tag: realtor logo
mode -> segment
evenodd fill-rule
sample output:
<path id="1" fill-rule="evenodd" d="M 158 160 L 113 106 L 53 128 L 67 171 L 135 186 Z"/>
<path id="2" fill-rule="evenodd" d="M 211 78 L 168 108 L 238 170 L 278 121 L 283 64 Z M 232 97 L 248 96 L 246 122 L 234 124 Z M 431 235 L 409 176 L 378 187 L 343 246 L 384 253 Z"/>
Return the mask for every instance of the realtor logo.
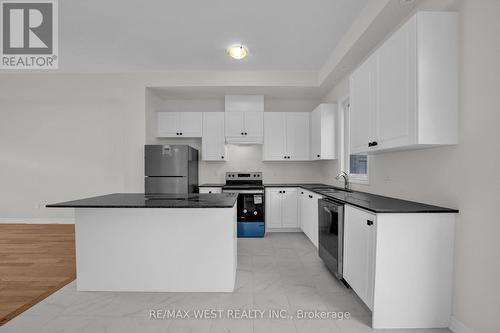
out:
<path id="1" fill-rule="evenodd" d="M 2 20 L 1 31 L 0 68 L 5 69 L 57 69 L 58 65 L 57 4 L 56 0 L 38 0 L 24 1 L 0 0 L 0 16 Z"/>

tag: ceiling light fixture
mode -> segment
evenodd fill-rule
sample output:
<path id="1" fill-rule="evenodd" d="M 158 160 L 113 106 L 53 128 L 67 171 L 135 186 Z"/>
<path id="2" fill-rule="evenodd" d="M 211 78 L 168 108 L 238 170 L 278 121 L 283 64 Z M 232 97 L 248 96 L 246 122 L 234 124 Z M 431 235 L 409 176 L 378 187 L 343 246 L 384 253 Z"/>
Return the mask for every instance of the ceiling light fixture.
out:
<path id="1" fill-rule="evenodd" d="M 227 53 L 233 58 L 239 60 L 245 58 L 248 54 L 248 48 L 245 46 L 241 44 L 233 44 L 235 45 L 231 45 L 227 50 Z"/>

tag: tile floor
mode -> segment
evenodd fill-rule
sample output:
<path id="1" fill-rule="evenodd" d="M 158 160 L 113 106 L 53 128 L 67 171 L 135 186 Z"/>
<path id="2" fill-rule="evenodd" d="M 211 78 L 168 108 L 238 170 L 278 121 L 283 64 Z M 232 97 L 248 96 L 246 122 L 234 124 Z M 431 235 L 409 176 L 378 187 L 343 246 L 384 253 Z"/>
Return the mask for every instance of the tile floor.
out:
<path id="1" fill-rule="evenodd" d="M 362 333 L 366 332 L 401 333 L 450 333 L 449 329 L 417 330 L 373 330 L 368 326 L 371 320 L 370 313 L 353 293 L 336 280 L 326 268 L 317 255 L 316 250 L 303 233 L 272 233 L 261 239 L 238 239 L 238 267 L 235 293 L 128 293 L 106 292 L 77 292 L 73 282 L 0 328 L 0 333 L 15 332 L 15 333 L 98 332 L 155 332 L 205 332 L 209 333 L 222 332 L 254 333 L 267 332 L 277 333 L 282 332 Z M 211 320 L 189 319 L 152 320 L 148 317 L 150 309 L 212 309 L 286 309 L 293 315 L 297 309 L 314 310 L 350 311 L 352 318 L 347 320 L 327 320 L 271 319 L 267 317 L 262 319 L 217 319 Z"/>

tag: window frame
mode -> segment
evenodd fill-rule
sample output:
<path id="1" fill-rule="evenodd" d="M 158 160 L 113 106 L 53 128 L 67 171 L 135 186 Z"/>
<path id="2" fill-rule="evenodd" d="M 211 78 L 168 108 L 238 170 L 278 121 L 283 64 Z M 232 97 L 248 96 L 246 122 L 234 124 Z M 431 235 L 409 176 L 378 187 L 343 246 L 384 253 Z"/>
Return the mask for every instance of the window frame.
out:
<path id="1" fill-rule="evenodd" d="M 346 96 L 340 100 L 338 104 L 339 106 L 339 112 L 340 136 L 340 155 L 339 172 L 345 171 L 349 176 L 349 182 L 357 184 L 369 185 L 370 181 L 370 170 L 372 161 L 371 156 L 367 154 L 367 174 L 350 174 L 350 137 L 349 128 L 350 106 L 350 97 Z"/>

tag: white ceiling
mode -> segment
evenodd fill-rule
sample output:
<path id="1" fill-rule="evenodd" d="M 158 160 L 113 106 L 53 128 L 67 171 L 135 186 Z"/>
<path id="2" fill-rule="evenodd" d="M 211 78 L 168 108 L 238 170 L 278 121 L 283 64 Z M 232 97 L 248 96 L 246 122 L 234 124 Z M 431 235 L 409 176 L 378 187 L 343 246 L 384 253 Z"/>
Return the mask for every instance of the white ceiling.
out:
<path id="1" fill-rule="evenodd" d="M 318 71 L 339 41 L 369 0 L 153 0 L 147 1 L 99 0 L 59 0 L 60 72 L 123 72 L 188 70 L 243 71 L 281 70 L 306 71 Z M 250 49 L 250 56 L 242 61 L 231 60 L 224 52 L 228 44 L 244 42 Z"/>

